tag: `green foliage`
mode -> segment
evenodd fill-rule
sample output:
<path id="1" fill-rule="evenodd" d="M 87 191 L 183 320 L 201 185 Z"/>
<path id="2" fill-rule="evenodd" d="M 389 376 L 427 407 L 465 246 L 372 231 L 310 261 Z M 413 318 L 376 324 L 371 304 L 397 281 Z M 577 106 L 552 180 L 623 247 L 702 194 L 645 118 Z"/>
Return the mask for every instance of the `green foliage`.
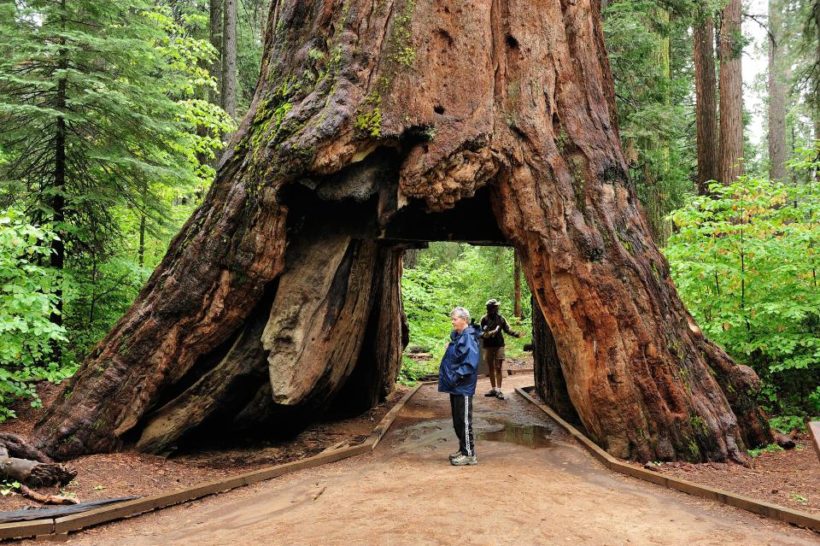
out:
<path id="1" fill-rule="evenodd" d="M 0 134 L 0 145 L 10 158 L 0 170 L 0 198 L 27 210 L 38 224 L 59 218 L 54 227 L 71 251 L 105 254 L 117 238 L 119 226 L 113 216 L 118 207 L 137 211 L 158 225 L 167 214 L 167 204 L 158 196 L 163 186 L 191 192 L 211 181 L 213 170 L 207 163 L 221 146 L 220 135 L 234 126 L 221 110 L 196 97 L 199 89 L 215 85 L 204 67 L 215 52 L 207 42 L 191 38 L 178 23 L 169 7 L 138 0 L 118 2 L 75 1 L 62 5 L 56 2 L 0 3 L 0 48 L 10 53 L 0 58 L 0 116 L 5 130 Z M 55 210 L 55 198 L 65 200 L 64 211 Z M 58 184 L 55 172 L 64 174 L 64 184 Z M 62 138 L 63 146 L 54 146 Z"/>
<path id="2" fill-rule="evenodd" d="M 748 450 L 748 454 L 752 457 L 755 458 L 759 457 L 762 453 L 774 453 L 783 451 L 783 448 L 776 444 L 770 444 L 760 448 Z"/>
<path id="3" fill-rule="evenodd" d="M 0 151 L 0 203 L 15 205 L 36 225 L 50 225 L 65 243 L 65 264 L 58 280 L 63 298 L 63 321 L 70 341 L 62 349 L 64 365 L 70 368 L 98 340 L 133 300 L 149 271 L 137 264 L 150 265 L 157 262 L 167 243 L 212 180 L 216 153 L 222 146 L 221 136 L 236 127 L 220 108 L 202 99 L 216 86 L 207 69 L 216 52 L 206 39 L 208 17 L 201 4 L 159 1 L 90 2 L 80 0 L 66 3 L 39 1 L 0 4 L 0 49 L 9 53 L 0 58 Z M 60 184 L 56 172 L 64 173 Z"/>
<path id="4" fill-rule="evenodd" d="M 679 292 L 708 337 L 722 344 L 733 357 L 752 366 L 764 381 L 764 393 L 772 411 L 820 414 L 815 392 L 820 381 L 820 296 L 817 289 L 817 258 L 819 187 L 815 184 L 793 186 L 751 178 L 742 178 L 730 186 L 712 185 L 713 196 L 692 198 L 688 204 L 670 215 L 678 230 L 671 238 L 665 251 Z"/>
<path id="5" fill-rule="evenodd" d="M 403 354 L 402 366 L 397 380 L 401 385 L 411 386 L 415 385 L 421 378 L 438 372 L 439 361 L 436 358 L 424 361 L 421 360 L 417 361 Z"/>
<path id="6" fill-rule="evenodd" d="M 262 45 L 270 0 L 241 0 L 238 7 L 237 34 L 237 53 L 238 111 L 246 111 L 251 102 L 257 83 L 262 62 Z"/>
<path id="7" fill-rule="evenodd" d="M 377 107 L 372 110 L 358 114 L 356 119 L 355 126 L 358 129 L 373 137 L 378 137 L 381 133 L 381 124 L 382 120 L 380 107 Z"/>
<path id="8" fill-rule="evenodd" d="M 805 431 L 806 427 L 803 419 L 801 416 L 791 415 L 781 415 L 781 416 L 770 418 L 769 423 L 772 428 L 784 434 L 787 434 L 794 430 Z"/>
<path id="9" fill-rule="evenodd" d="M 7 496 L 19 490 L 21 486 L 21 482 L 15 481 L 4 480 L 0 482 L 0 495 Z"/>
<path id="10" fill-rule="evenodd" d="M 390 39 L 390 57 L 392 61 L 406 67 L 411 67 L 415 61 L 416 53 L 412 41 L 412 31 L 411 27 L 413 11 L 415 7 L 415 0 L 406 0 L 395 19 Z"/>
<path id="11" fill-rule="evenodd" d="M 40 403 L 32 383 L 44 379 L 58 381 L 74 372 L 73 366 L 62 367 L 52 359 L 52 344 L 66 341 L 65 330 L 50 321 L 50 315 L 56 311 L 54 291 L 56 278 L 52 271 L 38 264 L 50 253 L 49 243 L 56 236 L 51 231 L 30 225 L 19 211 L 9 209 L 0 212 L 0 422 L 15 416 L 9 405 L 19 398 L 29 398 L 35 406 Z"/>
<path id="12" fill-rule="evenodd" d="M 66 271 L 64 285 L 66 302 L 64 308 L 65 320 L 64 324 L 71 336 L 71 344 L 66 347 L 68 361 L 81 361 L 96 343 L 107 333 L 110 328 L 125 312 L 136 297 L 150 271 L 146 268 L 140 268 L 133 259 L 118 253 L 101 262 L 96 262 L 93 256 L 86 260 L 80 261 L 73 267 Z"/>
<path id="13" fill-rule="evenodd" d="M 513 304 L 513 253 L 511 248 L 491 247 L 478 247 L 464 244 L 448 243 L 431 243 L 429 250 L 420 251 L 415 266 L 405 268 L 402 279 L 402 296 L 410 328 L 410 347 L 416 347 L 432 353 L 435 359 L 442 354 L 452 329 L 449 314 L 454 307 L 463 306 L 469 310 L 477 323 L 486 311 L 485 304 L 489 298 L 499 299 L 502 314 L 507 318 L 512 328 L 523 334 L 519 340 L 505 335 L 508 356 L 519 356 L 523 351 L 523 345 L 530 337 L 530 297 L 526 283 L 522 281 L 522 298 L 525 320 L 520 325 L 512 318 Z"/>
<path id="14" fill-rule="evenodd" d="M 692 178 L 696 168 L 695 145 L 691 52 L 692 44 L 688 29 L 692 16 L 682 10 L 683 6 L 661 5 L 651 0 L 615 0 L 607 6 L 604 19 L 604 30 L 615 87 L 618 119 L 623 147 L 630 170 L 630 179 L 634 182 L 656 239 L 663 243 L 670 230 L 664 216 L 683 205 L 684 200 L 693 190 Z"/>

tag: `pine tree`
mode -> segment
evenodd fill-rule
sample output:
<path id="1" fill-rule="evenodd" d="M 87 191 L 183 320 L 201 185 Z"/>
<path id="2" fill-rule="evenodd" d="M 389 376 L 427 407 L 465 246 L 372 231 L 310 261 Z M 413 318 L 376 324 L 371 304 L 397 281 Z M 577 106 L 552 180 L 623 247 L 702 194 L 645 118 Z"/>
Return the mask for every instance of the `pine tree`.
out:
<path id="1" fill-rule="evenodd" d="M 199 61 L 214 54 L 207 42 L 187 39 L 178 30 L 170 10 L 142 1 L 38 0 L 0 3 L 0 75 L 0 145 L 9 159 L 0 169 L 0 198 L 24 207 L 37 224 L 50 223 L 60 236 L 52 245 L 51 265 L 62 270 L 69 255 L 93 254 L 97 258 L 115 241 L 119 227 L 113 215 L 118 206 L 127 208 L 157 224 L 165 216 L 159 188 L 193 186 L 212 176 L 213 170 L 199 164 L 197 152 L 213 153 L 220 145 L 218 134 L 228 123 L 219 109 L 194 98 L 197 89 L 214 83 Z M 197 126 L 209 127 L 205 133 L 197 135 Z M 54 321 L 59 321 L 59 305 Z"/>

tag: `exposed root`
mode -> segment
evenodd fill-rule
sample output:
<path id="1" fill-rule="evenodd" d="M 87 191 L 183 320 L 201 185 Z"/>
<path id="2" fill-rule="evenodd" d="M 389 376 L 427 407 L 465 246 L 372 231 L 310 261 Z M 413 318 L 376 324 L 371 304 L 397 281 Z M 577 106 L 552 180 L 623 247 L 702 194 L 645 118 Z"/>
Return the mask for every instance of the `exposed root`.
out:
<path id="1" fill-rule="evenodd" d="M 36 492 L 25 485 L 21 485 L 20 491 L 23 496 L 30 499 L 44 504 L 59 505 L 71 505 L 78 504 L 78 500 L 57 495 L 43 494 Z"/>

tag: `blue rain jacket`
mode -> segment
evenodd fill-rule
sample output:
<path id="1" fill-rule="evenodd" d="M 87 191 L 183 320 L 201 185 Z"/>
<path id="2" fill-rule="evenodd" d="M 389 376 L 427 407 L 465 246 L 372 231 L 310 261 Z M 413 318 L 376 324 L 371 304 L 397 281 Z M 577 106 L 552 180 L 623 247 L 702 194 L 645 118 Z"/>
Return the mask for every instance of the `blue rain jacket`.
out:
<path id="1" fill-rule="evenodd" d="M 439 375 L 438 391 L 452 394 L 472 396 L 475 392 L 479 359 L 479 348 L 476 331 L 472 326 L 468 326 L 460 335 L 454 330 L 450 334 L 451 341 L 440 364 Z"/>

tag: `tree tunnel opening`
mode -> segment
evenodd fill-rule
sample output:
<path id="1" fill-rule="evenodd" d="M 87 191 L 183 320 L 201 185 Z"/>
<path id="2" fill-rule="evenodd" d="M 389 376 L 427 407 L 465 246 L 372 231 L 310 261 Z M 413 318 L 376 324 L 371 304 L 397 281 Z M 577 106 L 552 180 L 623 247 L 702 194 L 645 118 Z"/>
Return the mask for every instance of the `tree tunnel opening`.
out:
<path id="1" fill-rule="evenodd" d="M 416 333 L 409 329 L 404 306 L 412 307 L 400 287 L 405 258 L 441 242 L 464 249 L 485 249 L 511 268 L 513 250 L 497 224 L 491 205 L 492 187 L 483 187 L 445 211 L 429 212 L 424 202 L 412 199 L 399 209 L 396 196 L 401 150 L 383 147 L 337 174 L 295 182 L 282 189 L 279 198 L 287 210 L 285 271 L 267 287 L 241 327 L 210 353 L 202 356 L 174 388 L 166 391 L 154 410 L 149 411 L 125 439 L 144 451 L 181 452 L 290 440 L 313 422 L 327 423 L 361 414 L 385 399 L 393 389 L 405 357 L 403 351 Z M 472 279 L 470 311 L 478 321 L 484 313 L 483 301 L 495 297 L 511 303 L 504 313 L 512 318 L 512 294 L 497 294 L 477 277 Z M 440 345 L 449 337 L 449 302 L 434 311 L 431 320 L 438 319 Z M 431 357 L 436 369 L 441 350 L 431 347 Z M 465 305 L 465 295 L 452 294 L 452 302 Z M 528 322 L 523 337 L 531 339 Z M 425 332 L 437 326 L 424 324 Z M 507 277 L 512 287 L 511 270 Z M 559 373 L 550 377 L 564 379 Z"/>

